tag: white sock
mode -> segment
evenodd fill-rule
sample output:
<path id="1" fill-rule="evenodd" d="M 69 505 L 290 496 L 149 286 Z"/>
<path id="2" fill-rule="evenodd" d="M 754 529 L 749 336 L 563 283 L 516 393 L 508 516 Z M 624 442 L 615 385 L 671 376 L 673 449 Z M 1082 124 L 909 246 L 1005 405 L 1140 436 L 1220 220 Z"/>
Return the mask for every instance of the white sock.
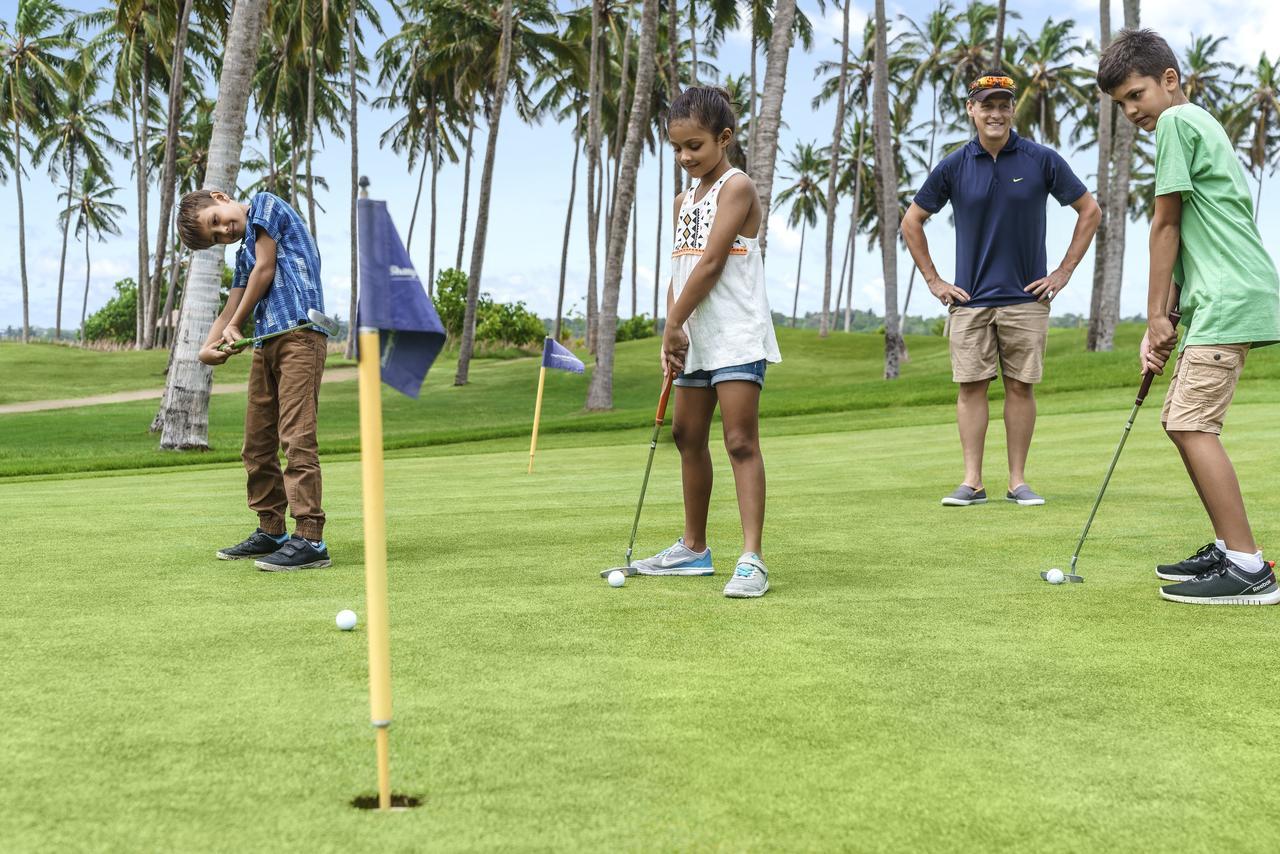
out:
<path id="1" fill-rule="evenodd" d="M 1218 550 L 1224 552 L 1226 551 L 1226 545 L 1224 540 L 1220 539 L 1215 539 L 1215 545 Z"/>
<path id="2" fill-rule="evenodd" d="M 1264 566 L 1262 554 L 1260 551 L 1252 554 L 1243 552 L 1229 550 L 1225 550 L 1226 555 L 1229 560 L 1238 567 L 1248 572 L 1253 573 L 1259 572 Z"/>

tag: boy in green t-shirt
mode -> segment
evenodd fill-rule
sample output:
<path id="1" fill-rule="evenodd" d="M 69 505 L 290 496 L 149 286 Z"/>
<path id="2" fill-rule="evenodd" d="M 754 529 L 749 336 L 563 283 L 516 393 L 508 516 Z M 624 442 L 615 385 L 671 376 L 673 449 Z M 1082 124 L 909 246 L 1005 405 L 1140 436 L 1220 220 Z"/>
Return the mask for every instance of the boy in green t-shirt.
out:
<path id="1" fill-rule="evenodd" d="M 1111 95 L 1128 120 L 1143 130 L 1156 132 L 1155 207 L 1151 226 L 1147 332 L 1139 349 L 1142 370 L 1161 373 L 1179 340 L 1169 312 L 1178 305 L 1186 331 L 1166 396 L 1162 419 L 1210 518 L 1216 539 L 1185 560 L 1156 568 L 1159 578 L 1180 582 L 1160 588 L 1162 598 L 1195 604 L 1278 604 L 1280 596 L 1271 561 L 1266 563 L 1253 537 L 1236 474 L 1218 436 L 1250 347 L 1280 342 L 1280 276 L 1261 241 L 1243 169 L 1223 128 L 1207 111 L 1189 102 L 1182 90 L 1178 62 L 1166 41 L 1153 31 L 1126 29 L 1102 52 L 1097 77 L 1099 88 Z"/>

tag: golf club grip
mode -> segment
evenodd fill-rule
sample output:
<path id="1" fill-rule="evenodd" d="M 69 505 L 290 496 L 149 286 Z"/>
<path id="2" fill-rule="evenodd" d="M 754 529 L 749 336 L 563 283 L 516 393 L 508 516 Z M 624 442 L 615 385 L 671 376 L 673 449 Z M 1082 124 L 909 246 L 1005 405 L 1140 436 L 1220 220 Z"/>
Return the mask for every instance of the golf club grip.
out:
<path id="1" fill-rule="evenodd" d="M 666 411 L 672 387 L 674 376 L 669 373 L 664 378 L 662 389 L 655 417 L 655 424 L 660 425 L 664 423 Z"/>
<path id="2" fill-rule="evenodd" d="M 1142 383 L 1135 402 L 1135 405 L 1141 406 L 1149 392 L 1155 376 L 1153 372 L 1148 371 L 1143 374 Z M 1170 313 L 1168 320 L 1176 328 L 1181 318 L 1180 312 L 1176 309 Z"/>

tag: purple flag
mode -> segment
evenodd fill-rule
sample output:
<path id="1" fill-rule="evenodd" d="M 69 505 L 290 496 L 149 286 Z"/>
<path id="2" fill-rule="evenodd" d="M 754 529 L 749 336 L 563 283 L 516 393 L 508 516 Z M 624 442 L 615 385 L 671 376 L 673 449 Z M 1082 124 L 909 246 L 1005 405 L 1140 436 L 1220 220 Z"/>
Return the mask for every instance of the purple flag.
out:
<path id="1" fill-rule="evenodd" d="M 584 373 L 584 364 L 569 350 L 550 337 L 545 337 L 542 367 L 568 371 L 579 374 Z"/>
<path id="2" fill-rule="evenodd" d="M 381 380 L 406 395 L 416 399 L 430 366 L 443 347 L 446 335 L 438 315 L 414 268 L 386 208 L 386 202 L 358 199 L 358 221 L 360 284 L 357 326 L 377 328 L 380 333 Z"/>

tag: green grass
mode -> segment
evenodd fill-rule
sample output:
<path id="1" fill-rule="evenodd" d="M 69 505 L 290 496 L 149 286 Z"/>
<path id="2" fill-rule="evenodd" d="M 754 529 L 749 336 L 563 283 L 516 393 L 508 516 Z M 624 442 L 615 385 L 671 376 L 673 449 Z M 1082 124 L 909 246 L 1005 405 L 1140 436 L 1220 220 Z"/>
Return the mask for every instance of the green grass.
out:
<path id="1" fill-rule="evenodd" d="M 810 331 L 779 329 L 784 362 L 771 368 L 762 404 L 762 418 L 847 413 L 839 422 L 855 427 L 866 418 L 896 417 L 902 423 L 920 423 L 920 416 L 949 421 L 955 396 L 944 339 L 936 337 L 910 337 L 911 358 L 897 383 L 882 380 L 883 339 L 878 336 L 834 334 L 824 342 Z M 237 460 L 242 437 L 244 394 L 215 395 L 210 410 L 210 452 L 178 453 L 159 451 L 158 437 L 147 432 L 157 404 L 148 402 L 0 416 L 0 477 L 216 463 Z M 416 449 L 483 440 L 502 440 L 494 448 L 513 448 L 528 440 L 537 380 L 537 359 L 484 359 L 473 364 L 469 387 L 453 387 L 454 363 L 442 359 L 433 369 L 418 401 L 384 388 L 384 430 L 388 449 Z M 548 372 L 541 441 L 554 448 L 557 435 L 573 434 L 571 442 L 590 441 L 578 434 L 640 427 L 651 423 L 658 387 L 656 339 L 620 344 L 614 382 L 615 409 L 607 413 L 584 413 L 586 378 L 557 371 Z M 1085 353 L 1082 330 L 1051 331 L 1047 375 L 1040 392 L 1045 413 L 1121 407 L 1136 384 L 1135 353 L 1142 326 L 1121 327 L 1115 353 Z M 359 451 L 356 383 L 326 384 L 321 397 L 320 444 L 326 458 Z M 1280 348 L 1268 348 L 1251 355 L 1240 394 L 1242 400 L 1267 399 L 1270 382 L 1280 378 Z M 59 358 L 85 356 L 72 348 L 40 348 L 48 397 L 71 397 L 57 378 L 73 372 L 56 367 Z M 0 365 L 8 369 L 20 344 L 0 348 Z M 104 362 L 146 354 L 96 354 Z M 136 376 L 126 365 L 120 376 Z M 920 413 L 919 407 L 932 407 L 930 416 Z M 220 367 L 214 380 L 227 380 Z"/>
<path id="2" fill-rule="evenodd" d="M 716 578 L 636 579 L 613 591 L 595 573 L 622 558 L 645 454 L 643 429 L 556 436 L 542 452 L 537 476 L 524 475 L 524 450 L 499 441 L 394 453 L 387 467 L 395 714 L 392 773 L 396 790 L 422 796 L 424 807 L 388 817 L 354 811 L 347 801 L 373 790 L 373 735 L 368 723 L 364 632 L 338 633 L 332 616 L 347 606 L 364 616 L 358 463 L 327 460 L 324 491 L 335 569 L 276 577 L 210 558 L 249 528 L 238 465 L 0 484 L 8 569 L 0 575 L 6 719 L 0 750 L 12 772 L 0 777 L 0 836 L 7 850 L 181 851 L 654 850 L 1275 851 L 1280 842 L 1270 728 L 1280 709 L 1269 667 L 1274 610 L 1177 606 L 1158 600 L 1151 563 L 1186 554 L 1208 537 L 1206 522 L 1152 411 L 1142 413 L 1080 562 L 1087 584 L 1050 588 L 1036 571 L 1066 562 L 1128 410 L 1127 396 L 1107 391 L 1102 410 L 1044 415 L 1033 452 L 1033 483 L 1051 502 L 1033 510 L 1000 503 L 959 511 L 936 505 L 958 476 L 959 447 L 944 404 L 771 419 L 762 425 L 770 491 L 766 546 L 774 590 L 762 601 L 727 601 L 718 594 L 740 540 L 730 472 L 719 449 L 710 534 L 720 572 Z M 1280 540 L 1272 434 L 1279 412 L 1272 382 L 1268 400 L 1234 406 L 1226 434 L 1263 544 Z M 638 548 L 648 553 L 669 543 L 681 525 L 677 456 L 665 441 L 656 462 Z M 995 486 L 1003 476 L 1001 430 L 992 425 L 988 477 Z M 1066 409 L 1095 405 L 1086 392 L 1044 397 Z M 785 399 L 788 386 L 772 373 L 769 394 Z"/>

